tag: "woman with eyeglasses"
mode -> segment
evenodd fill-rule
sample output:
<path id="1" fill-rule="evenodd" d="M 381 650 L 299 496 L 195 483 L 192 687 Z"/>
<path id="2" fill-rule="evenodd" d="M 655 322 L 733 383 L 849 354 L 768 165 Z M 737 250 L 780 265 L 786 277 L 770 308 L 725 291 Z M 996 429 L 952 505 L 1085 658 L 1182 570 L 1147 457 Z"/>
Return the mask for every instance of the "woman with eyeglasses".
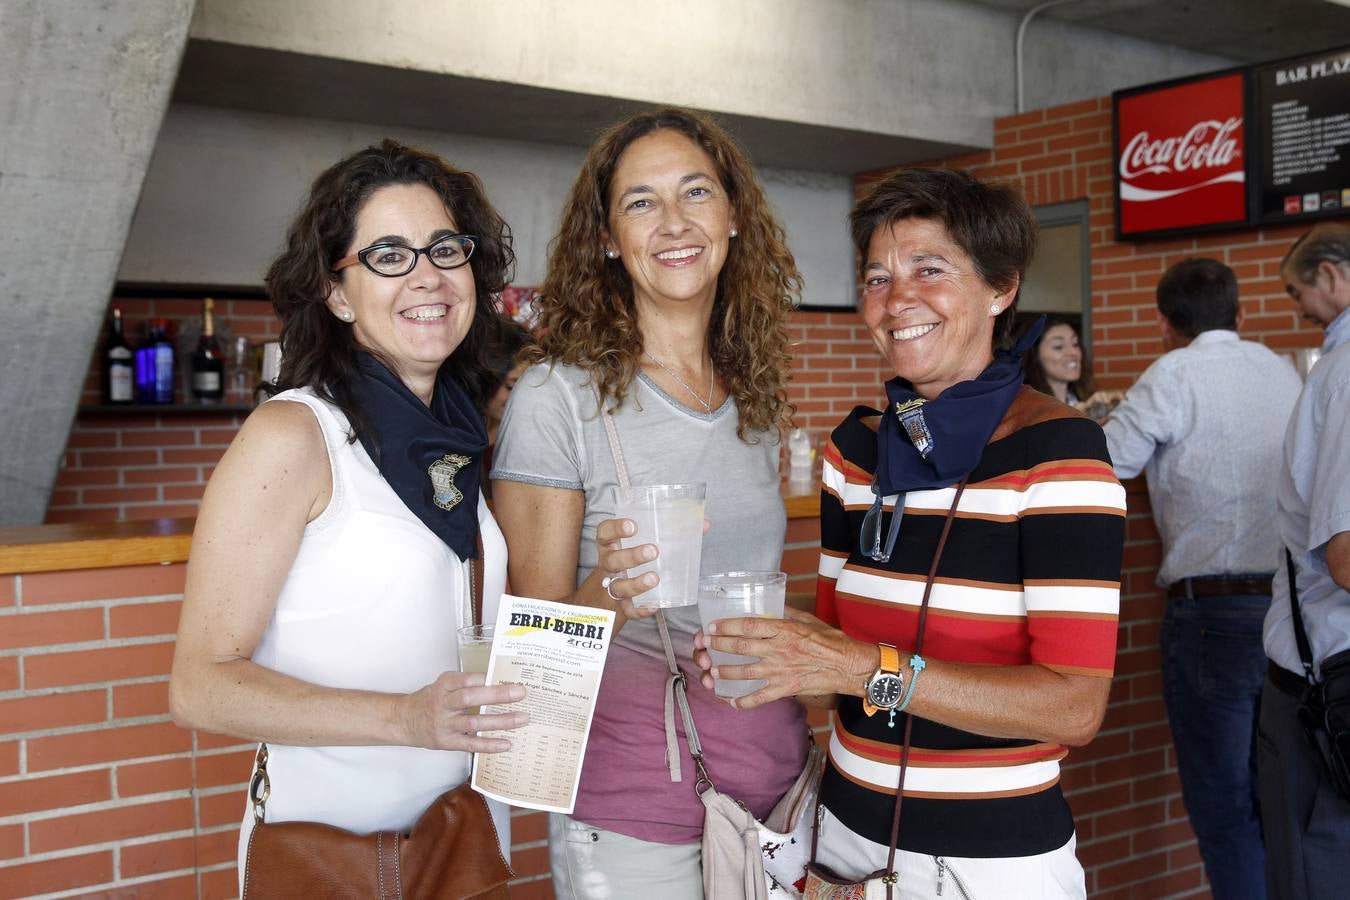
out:
<path id="1" fill-rule="evenodd" d="M 360 834 L 409 828 L 438 797 L 468 779 L 472 754 L 505 751 L 510 741 L 477 732 L 517 728 L 526 721 L 523 711 L 479 716 L 479 706 L 522 700 L 521 686 L 484 686 L 484 676 L 460 674 L 456 630 L 471 614 L 474 577 L 481 580 L 485 620 L 491 621 L 504 586 L 506 544 L 480 496 L 485 432 L 480 407 L 496 320 L 491 297 L 505 286 L 513 259 L 508 228 L 489 203 L 477 178 L 435 157 L 387 140 L 345 158 L 318 177 L 265 281 L 282 324 L 283 361 L 276 394 L 249 416 L 209 481 L 194 533 L 170 689 L 172 714 L 180 725 L 264 742 L 270 788 L 265 822 L 318 822 Z M 506 808 L 491 805 L 503 854 L 509 846 Z M 240 844 L 241 880 L 255 815 L 244 815 Z"/>
<path id="2" fill-rule="evenodd" d="M 953 170 L 909 169 L 874 183 L 856 204 L 850 220 L 861 267 L 863 319 L 896 376 L 885 384 L 886 409 L 858 408 L 833 432 L 824 463 L 821 520 L 822 540 L 816 616 L 792 613 L 784 622 L 744 619 L 722 621 L 699 645 L 761 658 L 750 665 L 716 667 L 699 651 L 704 678 L 767 679 L 766 688 L 734 702 L 745 709 L 791 696 L 824 696 L 836 709 L 821 797 L 817 861 L 844 879 L 857 881 L 888 866 L 900 784 L 898 853 L 890 870 L 899 873 L 898 897 L 1084 897 L 1084 872 L 1075 857 L 1074 822 L 1059 786 L 1059 759 L 1094 736 L 1104 714 L 1113 670 L 1124 519 L 1124 493 L 1112 472 L 1101 427 L 1064 404 L 1023 385 L 1019 358 L 1036 331 L 1011 351 L 995 351 L 1006 336 L 1036 236 L 1033 215 L 1018 193 Z M 936 556 L 937 568 L 926 610 L 923 595 Z"/>
<path id="3" fill-rule="evenodd" d="M 631 600 L 656 586 L 656 573 L 626 578 L 626 571 L 659 552 L 652 543 L 620 550 L 619 540 L 634 523 L 614 519 L 619 481 L 600 409 L 610 410 L 632 485 L 705 482 L 707 520 L 701 559 L 703 573 L 779 569 L 786 524 L 778 477 L 779 427 L 787 415 L 787 316 L 800 289 L 800 277 L 752 167 L 730 135 L 690 110 L 664 109 L 635 115 L 607 130 L 592 146 L 568 197 L 539 300 L 538 345 L 526 353 L 536 364 L 520 376 L 507 407 L 492 473 L 496 510 L 511 549 L 510 578 L 515 592 L 616 610 L 616 635 L 607 656 L 573 815 L 550 816 L 550 853 L 555 893 L 560 898 L 696 900 L 703 896 L 700 840 L 704 813 L 687 744 L 665 712 L 669 671 L 653 609 L 636 608 Z M 742 714 L 721 703 L 690 678 L 689 703 L 717 786 L 762 818 L 796 780 L 807 754 L 804 711 L 788 699 Z M 700 619 L 693 605 L 664 611 L 678 663 L 692 676 L 692 640 Z M 682 779 L 676 782 L 666 757 L 668 745 L 678 749 Z"/>

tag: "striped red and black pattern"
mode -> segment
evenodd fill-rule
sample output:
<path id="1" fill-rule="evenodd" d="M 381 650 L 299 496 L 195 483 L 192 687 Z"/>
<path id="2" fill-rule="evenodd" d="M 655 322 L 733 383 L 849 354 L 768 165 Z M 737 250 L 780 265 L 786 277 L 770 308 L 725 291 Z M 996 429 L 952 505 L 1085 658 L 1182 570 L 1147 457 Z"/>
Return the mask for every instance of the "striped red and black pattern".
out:
<path id="1" fill-rule="evenodd" d="M 1111 677 L 1114 663 L 1125 512 L 1125 493 L 1112 471 L 1101 427 L 1085 417 L 1043 417 L 990 442 L 962 497 L 930 598 L 924 657 L 954 662 L 1011 666 L 1038 664 L 1059 672 Z M 989 738 L 915 718 L 900 846 L 911 851 L 961 857 L 1006 857 L 1044 853 L 1064 845 L 1074 824 L 1057 782 L 1065 747 L 1037 741 Z M 876 434 L 863 420 L 878 412 L 860 406 L 834 432 L 825 457 L 821 496 L 822 544 L 816 613 L 857 639 L 913 648 L 924 584 L 955 488 L 912 492 L 906 495 L 898 541 L 889 563 L 876 563 L 858 553 L 861 520 L 872 500 L 870 487 L 876 459 Z M 905 716 L 864 716 L 859 698 L 843 697 L 837 711 L 822 794 L 825 805 L 861 840 L 888 846 Z M 883 535 L 889 526 L 896 497 L 884 498 Z"/>

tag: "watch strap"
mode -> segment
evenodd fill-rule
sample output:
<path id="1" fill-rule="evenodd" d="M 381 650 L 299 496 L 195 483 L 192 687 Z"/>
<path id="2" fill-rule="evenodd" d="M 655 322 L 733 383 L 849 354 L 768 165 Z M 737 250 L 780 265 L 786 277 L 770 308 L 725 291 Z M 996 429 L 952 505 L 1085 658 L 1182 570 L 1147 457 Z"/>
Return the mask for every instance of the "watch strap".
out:
<path id="1" fill-rule="evenodd" d="M 879 642 L 880 660 L 878 668 L 870 678 L 865 682 L 862 701 L 864 714 L 870 717 L 881 709 L 871 702 L 868 688 L 874 679 L 883 674 L 900 675 L 900 657 L 898 649 L 892 645 Z"/>

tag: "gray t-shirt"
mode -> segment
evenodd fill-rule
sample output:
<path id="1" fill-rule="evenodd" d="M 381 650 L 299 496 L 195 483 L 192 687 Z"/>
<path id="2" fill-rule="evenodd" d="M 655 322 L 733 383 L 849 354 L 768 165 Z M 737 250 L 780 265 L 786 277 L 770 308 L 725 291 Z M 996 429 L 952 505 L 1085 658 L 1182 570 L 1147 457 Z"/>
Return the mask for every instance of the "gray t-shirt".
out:
<path id="1" fill-rule="evenodd" d="M 713 528 L 704 536 L 701 569 L 704 574 L 736 570 L 776 570 L 780 565 L 786 522 L 777 473 L 777 435 L 754 435 L 750 444 L 737 438 L 737 406 L 729 399 L 711 414 L 689 410 L 640 375 L 614 418 L 629 474 L 633 484 L 706 482 L 705 514 Z M 666 739 L 662 712 L 668 673 L 654 617 L 627 622 L 609 649 L 572 818 L 645 841 L 679 845 L 700 840 L 705 809 L 688 784 L 693 764 L 681 739 L 685 781 L 672 783 L 665 760 Z M 500 431 L 492 477 L 585 492 L 585 510 L 579 550 L 578 584 L 598 562 L 594 535 L 600 521 L 614 516 L 618 486 L 614 462 L 588 374 L 572 366 L 543 364 L 526 371 L 513 390 Z M 717 787 L 763 818 L 801 772 L 806 751 L 804 710 L 794 701 L 784 699 L 749 710 L 733 709 L 691 677 L 687 695 Z M 692 676 L 692 636 L 700 624 L 695 606 L 666 610 L 677 661 Z"/>
<path id="2" fill-rule="evenodd" d="M 779 492 L 777 434 L 750 434 L 751 444 L 737 437 L 738 411 L 731 397 L 710 414 L 689 410 L 640 373 L 614 418 L 632 484 L 706 483 L 705 517 L 713 524 L 702 544 L 701 573 L 779 569 L 787 520 Z M 571 365 L 541 363 L 524 372 L 513 389 L 499 432 L 491 478 L 585 491 L 585 507 L 576 581 L 580 584 L 597 564 L 596 529 L 600 522 L 614 516 L 619 481 L 589 373 Z M 679 657 L 687 660 L 699 622 L 695 605 L 669 610 L 665 613 Z M 654 618 L 627 622 L 616 641 L 663 658 Z"/>

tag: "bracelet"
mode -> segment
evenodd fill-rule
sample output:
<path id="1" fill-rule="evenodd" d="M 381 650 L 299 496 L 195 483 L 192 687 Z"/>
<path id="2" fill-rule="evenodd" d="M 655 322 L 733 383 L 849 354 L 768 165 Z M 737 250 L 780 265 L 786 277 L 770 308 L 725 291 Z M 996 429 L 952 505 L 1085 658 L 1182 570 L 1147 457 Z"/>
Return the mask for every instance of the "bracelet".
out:
<path id="1" fill-rule="evenodd" d="M 903 712 L 909 704 L 914 694 L 919 676 L 926 666 L 926 661 L 917 653 L 910 658 L 909 663 L 911 670 L 911 675 L 905 695 L 895 709 L 896 712 Z"/>

